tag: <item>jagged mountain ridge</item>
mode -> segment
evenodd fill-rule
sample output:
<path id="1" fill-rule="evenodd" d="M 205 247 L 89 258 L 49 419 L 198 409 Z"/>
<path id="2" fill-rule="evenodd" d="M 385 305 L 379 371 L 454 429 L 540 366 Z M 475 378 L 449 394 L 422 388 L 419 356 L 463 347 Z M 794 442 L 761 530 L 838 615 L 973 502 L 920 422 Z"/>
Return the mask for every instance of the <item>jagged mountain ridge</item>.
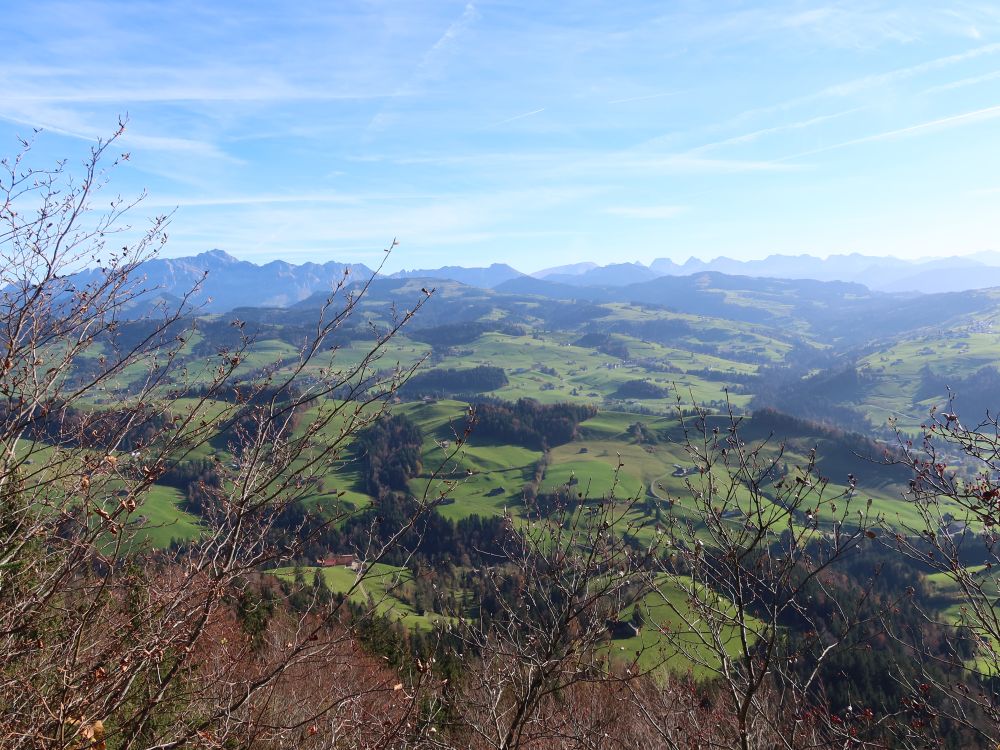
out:
<path id="1" fill-rule="evenodd" d="M 654 279 L 661 275 L 650 268 L 638 263 L 615 263 L 604 266 L 600 266 L 577 273 L 554 273 L 538 277 L 548 282 L 567 284 L 575 286 L 624 286 Z"/>
<path id="2" fill-rule="evenodd" d="M 980 253 L 974 256 L 954 257 L 920 262 L 857 254 L 831 256 L 825 259 L 807 255 L 774 255 L 758 260 L 744 261 L 721 257 L 706 262 L 692 257 L 682 265 L 667 259 L 658 259 L 649 264 L 622 262 L 601 266 L 588 262 L 561 266 L 527 275 L 507 264 L 495 263 L 485 267 L 448 266 L 436 269 L 403 270 L 383 278 L 446 280 L 484 289 L 511 288 L 521 292 L 584 299 L 606 298 L 608 293 L 596 291 L 651 283 L 662 279 L 697 276 L 706 273 L 763 279 L 809 280 L 860 284 L 872 291 L 926 293 L 956 292 L 1000 286 L 1000 253 Z M 348 270 L 350 279 L 366 279 L 374 272 L 364 264 L 336 262 L 293 264 L 279 259 L 262 265 L 238 259 L 218 248 L 189 257 L 152 259 L 142 266 L 146 285 L 164 299 L 179 299 L 200 282 L 201 288 L 189 301 L 203 312 L 223 312 L 239 307 L 287 307 L 332 290 Z M 88 270 L 75 275 L 76 283 L 86 283 L 98 270 Z"/>
<path id="3" fill-rule="evenodd" d="M 315 296 L 323 297 L 344 279 L 344 273 L 348 271 L 348 280 L 369 278 L 375 271 L 363 264 L 332 261 L 321 263 L 306 262 L 298 265 L 278 259 L 261 265 L 236 258 L 218 248 L 192 256 L 173 258 L 155 258 L 145 263 L 142 268 L 146 286 L 157 291 L 159 297 L 170 299 L 180 298 L 200 282 L 201 288 L 191 298 L 191 304 L 204 312 L 224 312 L 239 307 L 288 307 Z M 504 282 L 524 275 L 507 264 L 493 264 L 484 268 L 445 267 L 440 269 L 405 271 L 383 275 L 387 278 L 433 278 L 446 279 L 481 288 L 492 288 Z M 75 275 L 78 283 L 85 283 L 98 271 L 88 270 Z"/>
<path id="4" fill-rule="evenodd" d="M 765 258 L 745 261 L 722 256 L 707 261 L 692 257 L 683 263 L 664 258 L 656 259 L 647 266 L 637 263 L 616 263 L 601 267 L 580 268 L 571 266 L 557 267 L 536 272 L 532 276 L 539 279 L 577 286 L 624 286 L 664 276 L 686 276 L 706 272 L 763 278 L 806 279 L 859 283 L 875 291 L 935 293 L 987 288 L 1000 285 L 1000 253 L 984 252 L 973 255 L 913 261 L 886 256 L 874 256 L 855 253 L 829 256 L 825 259 L 810 255 L 771 255 Z"/>
<path id="5" fill-rule="evenodd" d="M 215 249 L 193 256 L 174 258 L 154 258 L 142 264 L 143 286 L 155 291 L 155 295 L 167 299 L 179 299 L 200 284 L 200 288 L 189 298 L 190 305 L 203 312 L 224 312 L 240 306 L 269 307 L 286 307 L 318 293 L 329 291 L 344 278 L 345 270 L 349 271 L 349 278 L 368 278 L 373 271 L 363 264 L 343 263 L 332 261 L 321 264 L 308 262 L 298 265 L 279 260 L 260 265 L 238 259 L 221 250 Z M 99 271 L 94 268 L 75 274 L 74 281 L 77 285 L 88 283 Z"/>
<path id="6" fill-rule="evenodd" d="M 474 267 L 448 266 L 437 269 L 417 269 L 408 271 L 404 270 L 389 275 L 389 278 L 438 278 L 456 281 L 472 286 L 483 288 L 493 288 L 508 281 L 525 275 L 509 265 L 500 263 L 494 263 L 487 267 Z"/>

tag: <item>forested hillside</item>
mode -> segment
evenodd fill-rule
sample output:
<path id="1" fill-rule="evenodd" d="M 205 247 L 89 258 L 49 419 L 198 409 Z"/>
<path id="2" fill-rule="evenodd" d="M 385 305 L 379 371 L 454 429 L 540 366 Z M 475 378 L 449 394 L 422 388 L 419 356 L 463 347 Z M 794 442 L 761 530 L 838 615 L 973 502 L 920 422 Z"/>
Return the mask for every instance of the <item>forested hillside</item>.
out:
<path id="1" fill-rule="evenodd" d="M 581 287 L 518 276 L 485 289 L 433 278 L 356 278 L 356 268 L 327 263 L 323 294 L 296 292 L 282 304 L 212 312 L 147 288 L 163 225 L 108 260 L 103 233 L 77 217 L 93 215 L 90 180 L 59 190 L 41 179 L 28 189 L 42 208 L 28 225 L 6 210 L 1 332 L 5 352 L 0 409 L 0 696 L 4 747 L 604 747 L 604 737 L 626 737 L 630 747 L 965 747 L 998 739 L 994 684 L 1000 657 L 996 612 L 997 445 L 997 293 L 900 298 L 837 282 L 763 280 L 717 274 L 661 278 L 623 287 Z M 257 272 L 215 254 L 207 288 L 228 289 Z M 26 233 L 48 253 L 20 252 Z M 73 235 L 77 255 L 59 244 Z"/>

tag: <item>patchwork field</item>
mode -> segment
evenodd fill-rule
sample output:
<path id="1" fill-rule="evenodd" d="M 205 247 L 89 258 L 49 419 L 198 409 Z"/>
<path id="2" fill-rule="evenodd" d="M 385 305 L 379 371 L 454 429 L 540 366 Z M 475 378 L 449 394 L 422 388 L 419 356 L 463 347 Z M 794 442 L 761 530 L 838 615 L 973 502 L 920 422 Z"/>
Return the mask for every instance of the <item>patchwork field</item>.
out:
<path id="1" fill-rule="evenodd" d="M 354 603 L 374 606 L 374 612 L 410 628 L 429 630 L 449 620 L 447 616 L 435 613 L 419 613 L 410 605 L 399 598 L 399 592 L 413 581 L 413 574 L 407 568 L 375 563 L 362 573 L 343 566 L 325 567 L 303 566 L 300 570 L 306 583 L 311 584 L 314 576 L 318 571 L 333 594 L 347 594 Z M 296 569 L 285 567 L 272 571 L 278 578 L 290 582 L 294 581 Z"/>
<path id="2" fill-rule="evenodd" d="M 758 390 L 786 369 L 795 375 L 783 384 L 800 391 L 798 404 L 827 403 L 865 417 L 877 428 L 893 415 L 905 429 L 913 429 L 947 391 L 927 393 L 928 372 L 947 380 L 1000 362 L 1000 339 L 989 316 L 911 330 L 860 352 L 838 350 L 815 336 L 810 324 L 790 320 L 809 300 L 785 301 L 729 289 L 717 297 L 729 310 L 742 309 L 749 321 L 764 299 L 781 326 L 676 312 L 658 304 L 563 302 L 445 285 L 416 328 L 408 327 L 367 361 L 373 340 L 366 326 L 338 332 L 327 352 L 302 370 L 297 385 L 307 389 L 335 370 L 364 389 L 418 365 L 420 374 L 439 372 L 435 387 L 400 391 L 385 406 L 419 428 L 419 467 L 397 491 L 437 505 L 436 512 L 448 521 L 510 514 L 521 525 L 529 523 L 525 489 L 542 497 L 558 495 L 593 505 L 607 496 L 634 505 L 615 526 L 641 544 L 651 541 L 669 519 L 689 523 L 697 539 L 712 542 L 692 507 L 695 495 L 711 496 L 730 528 L 751 528 L 752 495 L 744 481 L 720 464 L 707 473 L 697 472 L 677 409 L 708 408 L 708 433 L 729 436 L 729 408 L 744 416 L 748 447 L 767 439 L 766 455 L 776 456 L 784 441 L 783 472 L 808 463 L 810 449 L 818 448 L 819 462 L 815 474 L 805 477 L 813 492 L 866 511 L 871 522 L 905 534 L 922 534 L 924 523 L 918 510 L 904 499 L 905 482 L 861 456 L 850 455 L 855 437 L 838 430 L 835 408 L 824 424 L 794 422 L 795 434 L 771 431 L 759 417 Z M 338 445 L 338 452 L 314 467 L 306 455 L 291 468 L 303 478 L 305 511 L 337 519 L 337 530 L 376 503 L 365 477 L 366 456 L 358 450 L 355 431 L 379 406 L 360 407 L 339 389 L 295 417 L 294 438 L 311 434 L 319 447 Z M 678 581 L 663 579 L 661 598 L 648 597 L 641 605 L 645 624 L 640 635 L 611 641 L 614 658 L 708 675 L 712 656 L 693 631 L 681 637 L 691 652 L 663 651 L 664 633 L 681 630 L 693 611 Z M 466 429 L 473 403 L 512 403 L 527 398 L 544 405 L 575 404 L 596 408 L 596 414 L 551 446 L 548 441 L 503 442 Z M 376 603 L 376 611 L 409 628 L 427 630 L 448 618 L 441 612 L 418 611 L 413 604 L 414 570 L 376 564 L 359 585 L 353 570 L 307 566 L 300 569 L 308 583 L 317 572 L 333 593 L 348 593 L 354 603 Z M 270 311 L 256 324 L 256 342 L 235 371 L 238 378 L 284 377 L 293 372 L 304 336 L 301 311 Z M 186 510 L 184 492 L 159 484 L 145 495 L 133 517 L 140 541 L 162 548 L 199 537 L 203 523 Z M 181 345 L 178 372 L 158 392 L 207 385 L 219 370 L 220 354 L 231 342 L 224 316 L 212 316 Z M 207 401 L 189 430 L 204 430 L 206 439 L 177 460 L 218 464 L 231 473 L 240 469 L 232 432 L 221 431 L 237 410 L 233 402 Z M 829 533 L 837 517 L 818 517 L 819 530 L 806 531 L 802 511 L 789 519 L 772 479 L 760 483 L 761 513 L 775 526 L 814 535 Z M 455 371 L 493 372 L 492 390 L 468 393 L 446 384 Z M 364 303 L 359 314 L 384 332 L 392 307 L 376 299 Z M 118 375 L 113 385 L 138 389 L 150 373 L 149 362 L 139 362 Z M 943 617 L 958 622 L 958 594 L 931 577 L 931 586 L 939 586 Z M 200 401 L 185 397 L 174 401 L 171 414 L 184 418 Z M 421 295 L 422 282 L 397 282 L 394 293 Z M 95 397 L 84 402 L 89 410 L 113 408 L 113 399 Z M 282 580 L 293 581 L 294 568 L 274 571 Z M 97 346 L 89 355 L 91 361 L 105 350 Z"/>
<path id="3" fill-rule="evenodd" d="M 683 672 L 688 671 L 696 678 L 711 677 L 721 666 L 719 656 L 712 645 L 713 637 L 690 600 L 689 594 L 678 579 L 670 576 L 662 576 L 656 581 L 657 591 L 648 595 L 635 605 L 641 609 L 643 624 L 639 635 L 612 640 L 609 647 L 613 656 L 623 661 L 637 663 L 641 669 L 666 669 Z M 717 635 L 730 659 L 737 656 L 741 651 L 738 629 L 730 625 L 721 629 Z M 731 604 L 716 598 L 719 610 L 731 613 L 735 610 Z M 751 643 L 755 641 L 751 631 L 761 624 L 752 618 L 748 622 Z M 633 607 L 622 613 L 622 619 L 632 619 Z"/>

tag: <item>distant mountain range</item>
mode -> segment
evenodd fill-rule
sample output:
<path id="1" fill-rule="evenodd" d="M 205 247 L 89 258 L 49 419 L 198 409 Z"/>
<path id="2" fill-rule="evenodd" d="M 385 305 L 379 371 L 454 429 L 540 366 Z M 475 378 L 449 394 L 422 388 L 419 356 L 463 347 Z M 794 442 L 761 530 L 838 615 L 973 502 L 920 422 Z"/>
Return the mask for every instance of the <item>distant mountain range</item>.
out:
<path id="1" fill-rule="evenodd" d="M 521 272 L 505 264 L 494 263 L 488 267 L 482 268 L 468 268 L 457 266 L 448 266 L 437 269 L 429 269 L 402 271 L 389 275 L 390 278 L 436 278 L 452 280 L 472 286 L 483 288 L 493 288 L 507 281 L 524 276 Z"/>
<path id="2" fill-rule="evenodd" d="M 807 255 L 773 255 L 760 260 L 743 261 L 722 257 L 707 261 L 692 258 L 682 264 L 659 258 L 647 266 L 640 263 L 614 263 L 603 266 L 588 262 L 555 267 L 527 275 L 506 264 L 495 263 L 487 267 L 450 266 L 434 269 L 417 269 L 385 275 L 389 279 L 418 279 L 455 281 L 473 287 L 562 298 L 603 299 L 622 296 L 601 291 L 635 286 L 634 299 L 646 299 L 650 282 L 669 277 L 700 277 L 705 273 L 766 279 L 809 280 L 860 284 L 875 292 L 900 293 L 936 293 L 1000 287 L 1000 253 L 981 253 L 976 255 L 919 261 L 856 254 L 831 256 L 825 259 Z M 157 289 L 158 296 L 170 300 L 179 298 L 200 282 L 201 288 L 190 301 L 204 312 L 223 312 L 239 307 L 289 307 L 314 296 L 326 294 L 349 273 L 349 279 L 366 279 L 374 272 L 365 265 L 335 262 L 294 264 L 276 260 L 262 265 L 240 260 L 217 248 L 191 257 L 154 259 L 143 265 L 146 287 Z M 76 280 L 85 282 L 98 271 L 81 271 Z"/>
<path id="3" fill-rule="evenodd" d="M 806 279 L 860 283 L 875 291 L 937 293 L 1000 286 L 1000 253 L 984 252 L 973 255 L 913 261 L 884 256 L 871 256 L 859 254 L 832 255 L 825 259 L 809 255 L 772 255 L 762 259 L 743 261 L 722 256 L 709 261 L 691 257 L 682 264 L 663 258 L 654 260 L 648 267 L 638 263 L 613 264 L 602 268 L 589 264 L 556 267 L 533 273 L 533 277 L 578 286 L 603 285 L 624 285 L 643 282 L 659 276 L 682 276 L 708 272 L 768 278 Z"/>
<path id="4" fill-rule="evenodd" d="M 625 286 L 651 280 L 663 275 L 639 263 L 618 263 L 605 266 L 597 266 L 576 272 L 561 272 L 553 273 L 544 271 L 533 276 L 550 282 L 566 284 L 574 286 Z"/>
<path id="5" fill-rule="evenodd" d="M 321 290 L 331 290 L 344 276 L 345 270 L 349 270 L 349 278 L 367 278 L 373 271 L 363 264 L 346 264 L 337 262 L 293 264 L 278 260 L 261 265 L 240 260 L 217 248 L 194 256 L 175 258 L 155 258 L 144 263 L 142 267 L 144 278 L 143 286 L 156 292 L 153 296 L 172 301 L 178 300 L 200 283 L 200 289 L 188 299 L 190 304 L 205 312 L 224 312 L 240 306 L 287 307 Z M 100 271 L 89 269 L 74 276 L 74 284 L 88 283 Z"/>
<path id="6" fill-rule="evenodd" d="M 373 274 L 373 270 L 364 264 L 343 263 L 332 261 L 320 264 L 308 262 L 299 265 L 277 260 L 261 265 L 238 259 L 218 248 L 193 256 L 174 258 L 156 258 L 143 264 L 146 287 L 157 290 L 158 297 L 170 300 L 180 298 L 200 282 L 201 286 L 190 302 L 205 312 L 223 312 L 239 307 L 288 307 L 314 296 L 328 294 L 343 278 L 346 270 L 350 279 L 365 280 Z M 467 268 L 452 266 L 439 269 L 416 270 L 387 274 L 387 278 L 429 278 L 453 280 L 474 287 L 491 288 L 524 275 L 505 264 L 494 264 L 486 268 Z M 97 271 L 89 270 L 77 275 L 77 280 L 85 282 Z"/>

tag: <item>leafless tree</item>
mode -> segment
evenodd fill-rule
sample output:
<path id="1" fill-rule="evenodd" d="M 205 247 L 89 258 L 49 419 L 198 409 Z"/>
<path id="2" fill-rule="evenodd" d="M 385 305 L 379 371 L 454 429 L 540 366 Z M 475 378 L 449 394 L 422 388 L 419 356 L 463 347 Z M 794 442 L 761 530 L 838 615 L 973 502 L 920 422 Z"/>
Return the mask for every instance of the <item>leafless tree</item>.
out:
<path id="1" fill-rule="evenodd" d="M 965 730 L 976 743 L 993 745 L 1000 741 L 1000 704 L 995 687 L 996 674 L 1000 674 L 1000 618 L 996 572 L 1000 570 L 1000 429 L 997 417 L 988 413 L 976 424 L 966 424 L 955 411 L 953 398 L 945 409 L 933 410 L 917 435 L 911 436 L 897 428 L 897 461 L 913 471 L 906 499 L 919 514 L 920 526 L 899 528 L 886 536 L 889 544 L 920 568 L 933 574 L 929 597 L 917 597 L 914 604 L 923 619 L 917 624 L 904 627 L 888 618 L 885 630 L 910 649 L 919 668 L 915 675 L 896 677 L 907 687 L 915 718 L 905 738 L 908 745 L 921 746 L 934 737 L 943 719 Z"/>
<path id="2" fill-rule="evenodd" d="M 824 705 L 822 674 L 832 655 L 853 647 L 857 630 L 890 621 L 893 602 L 875 601 L 869 585 L 839 581 L 837 564 L 871 545 L 887 544 L 943 574 L 962 603 L 957 622 L 931 622 L 916 634 L 893 632 L 928 664 L 902 717 L 941 713 L 996 742 L 998 712 L 989 684 L 999 665 L 994 565 L 1000 496 L 1000 428 L 994 418 L 967 430 L 952 413 L 937 414 L 918 445 L 902 439 L 898 460 L 916 471 L 910 497 L 925 526 L 904 534 L 876 521 L 851 477 L 841 491 L 821 476 L 814 453 L 795 460 L 775 441 L 744 442 L 741 417 L 679 410 L 691 474 L 655 524 L 640 512 L 653 498 L 590 497 L 577 486 L 553 497 L 532 497 L 521 514 L 508 516 L 502 545 L 479 571 L 487 597 L 474 616 L 459 610 L 436 635 L 462 666 L 454 680 L 443 680 L 432 662 L 416 660 L 402 673 L 362 649 L 357 629 L 378 616 L 381 602 L 353 595 L 369 588 L 373 566 L 423 531 L 422 522 L 461 482 L 458 462 L 474 420 L 456 434 L 451 453 L 396 528 L 372 528 L 355 550 L 361 559 L 352 588 L 341 596 L 283 584 L 270 573 L 300 560 L 315 540 L 359 511 L 333 498 L 309 505 L 317 483 L 343 466 L 354 437 L 384 416 L 396 391 L 416 368 L 389 362 L 392 341 L 431 294 L 373 324 L 366 352 L 339 367 L 337 334 L 359 315 L 373 279 L 340 280 L 289 361 L 258 365 L 253 326 L 234 319 L 232 344 L 207 359 L 192 354 L 198 331 L 197 288 L 172 306 L 147 285 L 141 272 L 166 241 L 167 215 L 136 231 L 125 223 L 139 203 L 116 198 L 97 209 L 122 128 L 93 148 L 81 169 L 33 167 L 30 141 L 0 171 L 0 710 L 0 746 L 15 748 L 328 748 L 339 747 L 610 748 L 669 747 L 793 748 L 878 746 L 888 734 L 915 746 L 933 734 L 922 726 L 831 715 Z M 213 458 L 212 481 L 200 483 L 198 524 L 169 548 L 151 546 L 150 534 L 171 532 L 150 519 L 160 480 L 193 459 Z M 970 647 L 942 648 L 939 633 L 959 634 Z"/>
<path id="3" fill-rule="evenodd" d="M 507 516 L 508 536 L 494 564 L 480 570 L 493 607 L 491 611 L 482 608 L 477 619 L 462 619 L 453 631 L 465 668 L 449 696 L 452 727 L 447 741 L 470 747 L 503 749 L 537 747 L 606 747 L 607 731 L 620 718 L 599 703 L 614 694 L 620 706 L 625 693 L 619 686 L 640 679 L 656 668 L 645 659 L 642 645 L 622 654 L 611 637 L 615 626 L 627 624 L 631 611 L 648 591 L 648 573 L 660 548 L 657 539 L 641 541 L 635 510 L 639 498 L 616 499 L 618 480 L 605 498 L 590 499 L 586 493 L 566 492 L 550 509 L 531 504 L 522 518 Z"/>
<path id="4" fill-rule="evenodd" d="M 255 334 L 236 320 L 236 344 L 219 352 L 209 368 L 188 357 L 194 333 L 192 294 L 172 306 L 159 302 L 143 280 L 142 267 L 165 242 L 168 217 L 159 215 L 141 232 L 124 223 L 138 202 L 114 198 L 107 210 L 98 208 L 108 171 L 123 125 L 109 139 L 96 143 L 79 171 L 62 162 L 51 168 L 32 167 L 32 144 L 26 140 L 0 173 L 0 706 L 0 746 L 141 748 L 336 745 L 349 735 L 354 746 L 383 743 L 403 730 L 415 699 L 404 705 L 396 678 L 361 658 L 349 668 L 346 657 L 359 651 L 345 609 L 351 593 L 293 612 L 285 607 L 263 631 L 270 648 L 256 648 L 234 615 L 234 606 L 260 571 L 296 559 L 317 531 L 342 522 L 354 510 L 336 503 L 296 529 L 278 529 L 280 515 L 310 493 L 310 480 L 337 468 L 352 437 L 385 413 L 389 399 L 414 368 L 385 364 L 389 343 L 424 303 L 426 295 L 373 332 L 368 351 L 340 368 L 332 337 L 355 315 L 373 280 L 352 284 L 346 275 L 330 293 L 292 363 L 248 369 Z M 199 451 L 221 455 L 196 533 L 172 550 L 155 550 L 146 541 L 153 525 L 146 515 L 155 481 Z M 355 587 L 362 586 L 368 571 L 434 505 L 431 499 L 392 534 L 367 544 Z M 342 677 L 331 690 L 308 689 L 301 680 L 325 671 Z M 206 450 L 219 434 L 230 438 L 225 450 Z M 373 705 L 374 695 L 385 696 L 384 707 Z"/>
<path id="5" fill-rule="evenodd" d="M 679 408 L 684 446 L 691 464 L 685 491 L 672 499 L 662 530 L 670 548 L 650 600 L 665 616 L 650 624 L 660 629 L 667 647 L 718 687 L 714 698 L 730 721 L 720 725 L 709 746 L 741 748 L 798 748 L 837 746 L 842 727 L 823 710 L 820 670 L 830 654 L 845 646 L 860 623 L 875 616 L 862 606 L 869 592 L 863 588 L 847 603 L 832 586 L 835 564 L 874 538 L 869 504 L 856 497 L 853 477 L 846 491 L 833 491 L 818 471 L 814 452 L 785 473 L 785 446 L 771 438 L 748 444 L 741 436 L 743 418 L 732 412 L 717 416 L 701 408 L 688 417 Z M 684 747 L 669 725 L 646 711 L 647 720 L 660 729 L 663 746 Z M 792 626 L 805 637 L 794 642 L 788 637 Z"/>

